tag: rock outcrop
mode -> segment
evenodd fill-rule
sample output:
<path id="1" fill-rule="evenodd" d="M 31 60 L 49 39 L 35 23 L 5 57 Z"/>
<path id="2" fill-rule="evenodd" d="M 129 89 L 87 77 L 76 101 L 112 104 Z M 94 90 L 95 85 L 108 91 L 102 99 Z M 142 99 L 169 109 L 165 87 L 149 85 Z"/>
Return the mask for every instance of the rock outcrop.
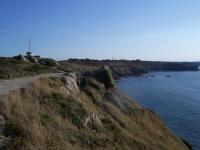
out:
<path id="1" fill-rule="evenodd" d="M 106 65 L 109 66 L 115 79 L 119 79 L 120 77 L 131 76 L 138 76 L 147 73 L 151 71 L 197 71 L 199 66 L 198 63 L 190 62 L 167 62 L 155 61 L 151 61 L 131 60 L 102 60 L 82 59 L 68 59 L 70 60 L 62 61 L 63 63 L 68 63 L 77 64 L 81 66 L 85 66 L 94 67 L 98 68 L 98 67 Z"/>
<path id="2" fill-rule="evenodd" d="M 78 79 L 78 75 L 75 73 L 70 73 L 62 77 L 62 79 L 61 79 L 67 89 L 69 90 L 70 94 L 75 94 L 79 92 Z"/>
<path id="3" fill-rule="evenodd" d="M 89 125 L 94 124 L 101 126 L 103 126 L 103 125 L 98 116 L 98 115 L 93 112 L 92 115 L 89 116 L 84 120 L 83 125 L 86 129 L 87 127 L 88 129 Z"/>
<path id="4" fill-rule="evenodd" d="M 83 73 L 82 76 L 82 89 L 91 94 L 96 93 L 91 89 L 93 88 L 99 92 L 110 102 L 125 112 L 129 112 L 129 113 L 133 112 L 134 109 L 133 108 L 131 105 L 134 103 L 134 107 L 139 108 L 141 107 L 136 103 L 130 100 L 130 98 L 126 96 L 121 92 L 117 89 L 112 73 L 109 67 L 108 66 L 104 66 L 96 70 Z"/>
<path id="5" fill-rule="evenodd" d="M 100 68 L 95 70 L 96 71 L 89 71 L 85 72 L 82 74 L 83 78 L 87 78 L 90 77 L 94 78 L 105 85 L 106 88 L 115 88 L 116 85 L 115 84 L 114 77 L 113 79 L 112 73 L 108 66 L 104 66 Z"/>
<path id="6" fill-rule="evenodd" d="M 93 73 L 94 78 L 101 82 L 105 85 L 106 88 L 114 88 L 116 86 L 115 83 L 114 79 L 113 78 L 112 73 L 108 66 L 103 66 L 102 68 L 98 69 L 95 71 Z"/>

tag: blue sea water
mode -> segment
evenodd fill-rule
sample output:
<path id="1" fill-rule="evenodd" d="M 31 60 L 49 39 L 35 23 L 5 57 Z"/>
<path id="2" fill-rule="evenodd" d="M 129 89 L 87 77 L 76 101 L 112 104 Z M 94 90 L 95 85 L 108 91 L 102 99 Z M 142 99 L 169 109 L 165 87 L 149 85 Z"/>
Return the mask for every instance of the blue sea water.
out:
<path id="1" fill-rule="evenodd" d="M 188 71 L 186 72 L 152 72 L 139 77 L 129 77 L 122 79 L 118 82 L 118 87 L 125 93 L 130 96 L 135 100 L 141 105 L 146 108 L 149 108 L 155 111 L 170 129 L 177 135 L 181 138 L 187 141 L 192 145 L 195 150 L 200 150 L 200 71 Z"/>

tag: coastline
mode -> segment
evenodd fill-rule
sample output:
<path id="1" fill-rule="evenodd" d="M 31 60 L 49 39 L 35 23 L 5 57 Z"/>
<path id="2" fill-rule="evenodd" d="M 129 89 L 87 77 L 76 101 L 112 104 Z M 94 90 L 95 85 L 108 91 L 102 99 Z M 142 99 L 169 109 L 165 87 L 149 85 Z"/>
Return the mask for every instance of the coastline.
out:
<path id="1" fill-rule="evenodd" d="M 192 144 L 185 139 L 186 138 L 179 137 L 186 146 L 191 150 L 193 150 L 193 148 Z M 133 75 L 135 76 L 122 76 L 119 78 L 115 79 L 117 83 L 121 81 L 119 80 L 124 80 L 125 78 L 125 81 L 127 77 L 133 77 L 131 78 L 138 77 L 138 76 L 137 76 Z M 155 71 L 158 72 L 169 72 L 167 71 Z M 173 72 L 182 72 L 183 71 L 172 71 Z M 151 108 L 147 108 L 149 109 L 154 111 L 155 110 Z M 154 71 L 149 71 L 151 72 L 145 73 L 147 74 L 152 72 Z M 185 72 L 189 71 L 188 70 L 187 71 L 183 70 L 184 73 Z M 142 75 L 138 75 L 141 76 L 145 75 L 144 74 L 140 74 Z M 195 70 L 190 70 L 190 71 L 194 71 Z M 142 104 L 140 102 L 137 103 Z M 164 119 L 159 118 L 162 120 Z M 176 135 L 178 136 L 177 133 Z M 197 71 L 196 69 L 195 71 Z M 159 113 L 158 114 L 159 116 Z"/>
<path id="2" fill-rule="evenodd" d="M 68 135 L 83 135 L 90 138 L 83 139 L 75 136 L 71 147 L 75 149 L 79 146 L 88 149 L 96 147 L 97 149 L 102 147 L 106 148 L 113 147 L 113 149 L 119 148 L 122 149 L 161 149 L 189 149 L 171 130 L 167 128 L 161 119 L 151 110 L 143 108 L 136 102 L 124 94 L 118 88 L 112 76 L 111 71 L 108 67 L 105 66 L 92 72 L 89 72 L 81 76 L 77 73 L 70 73 L 65 75 L 65 76 L 53 78 L 42 78 L 35 81 L 25 88 L 17 90 L 9 95 L 5 105 L 5 110 L 3 110 L 6 119 L 5 130 L 5 140 L 9 138 L 8 146 L 12 148 L 17 147 L 21 148 L 23 146 L 18 141 L 29 141 L 31 147 L 34 141 L 38 141 L 38 147 L 47 147 L 50 145 L 40 145 L 41 139 L 45 144 L 46 139 L 37 132 L 39 135 L 35 137 L 35 133 L 32 129 L 38 126 L 45 129 L 50 127 L 51 130 L 45 130 L 44 135 L 53 135 L 58 132 L 60 144 L 65 145 L 66 141 L 69 146 L 70 142 L 68 137 L 63 136 L 63 130 L 68 131 Z M 14 124 L 19 131 L 29 131 L 27 132 L 9 132 Z M 50 141 L 55 141 L 54 136 L 49 136 L 51 137 Z M 37 124 L 36 123 L 41 121 L 45 123 Z M 34 111 L 34 114 L 31 118 L 29 117 Z M 55 129 L 54 123 L 58 124 Z M 44 113 L 45 113 L 45 116 L 39 116 Z M 92 137 L 93 141 L 91 146 L 91 138 Z M 110 140 L 105 140 L 107 136 Z M 32 123 L 35 119 L 36 124 Z M 58 145 L 53 142 L 55 147 Z M 50 114 L 52 114 L 49 117 L 45 117 Z M 31 139 L 25 138 L 31 136 Z M 20 140 L 15 141 L 18 137 Z M 76 147 L 74 147 L 74 143 L 76 143 Z M 28 119 L 28 122 L 23 121 Z M 102 134 L 105 134 L 101 139 Z M 10 127 L 9 121 L 12 125 Z M 60 121 L 57 120 L 58 117 Z"/>
<path id="3" fill-rule="evenodd" d="M 137 62 L 129 61 L 108 61 L 104 67 L 100 68 L 102 65 L 101 61 L 94 65 L 92 60 L 91 62 L 93 66 L 81 62 L 77 65 L 71 64 L 64 65 L 66 64 L 61 63 L 57 66 L 58 65 L 46 66 L 41 64 L 37 64 L 27 63 L 20 60 L 11 59 L 5 60 L 11 63 L 6 63 L 6 65 L 11 65 L 9 66 L 13 71 L 13 66 L 16 67 L 16 65 L 12 61 L 16 62 L 22 65 L 20 69 L 24 71 L 24 67 L 28 66 L 30 69 L 32 65 L 42 68 L 49 67 L 49 69 L 55 68 L 55 70 L 61 70 L 67 72 L 79 72 L 78 74 L 85 72 L 88 72 L 84 76 L 83 80 L 80 82 L 87 84 L 83 86 L 78 85 L 82 88 L 82 92 L 89 96 L 88 98 L 93 102 L 94 101 L 99 102 L 96 104 L 104 102 L 98 97 L 105 98 L 104 96 L 106 95 L 106 101 L 113 101 L 112 107 L 117 107 L 114 109 L 119 109 L 120 114 L 124 115 L 123 112 L 130 111 L 134 114 L 135 112 L 135 108 L 130 108 L 127 104 L 131 101 L 123 102 L 124 97 L 119 97 L 123 95 L 120 90 L 115 89 L 114 82 L 123 78 L 133 76 L 131 77 L 140 76 L 149 73 L 152 71 L 186 71 L 197 70 L 196 65 L 190 64 L 192 67 L 186 65 L 174 63 L 162 63 L 154 62 L 149 65 L 145 62 L 135 61 Z M 162 128 L 165 125 L 160 122 L 163 122 L 157 118 L 154 114 L 144 109 L 138 109 L 136 105 L 136 108 L 139 110 L 134 117 L 138 119 L 141 124 L 137 124 L 143 126 L 142 122 L 140 117 L 147 117 L 151 118 L 152 117 L 156 119 L 158 123 L 153 123 L 153 120 L 150 121 L 153 125 L 158 126 L 153 130 L 164 132 Z M 26 70 L 27 74 L 22 75 L 27 75 L 33 71 L 38 72 L 37 68 L 34 70 Z M 167 129 L 167 133 L 171 136 L 177 137 L 171 131 Z M 182 143 L 180 138 L 176 137 L 174 143 L 175 144 L 177 139 L 179 144 Z M 123 127 L 129 124 L 126 123 L 121 125 Z M 142 130 L 140 134 L 146 134 Z M 152 140 L 158 139 L 159 135 L 154 135 L 158 137 Z M 164 147 L 167 146 L 164 142 L 163 144 Z M 17 72 L 20 76 L 21 71 Z M 149 138 L 155 138 L 150 136 L 149 136 Z M 167 136 L 165 139 L 169 140 Z M 69 68 L 65 67 L 69 65 Z M 73 81 L 73 84 L 77 82 Z M 124 109 L 125 106 L 128 109 Z M 121 123 L 119 121 L 119 126 Z M 78 78 L 75 80 L 79 80 Z M 153 66 L 156 65 L 157 67 Z M 158 125 L 162 124 L 161 126 Z M 65 74 L 68 75 L 68 73 Z M 129 128 L 132 129 L 132 127 Z M 106 82 L 105 80 L 106 77 Z M 70 81 L 71 83 L 71 78 Z M 154 146 L 156 145 L 151 145 Z"/>

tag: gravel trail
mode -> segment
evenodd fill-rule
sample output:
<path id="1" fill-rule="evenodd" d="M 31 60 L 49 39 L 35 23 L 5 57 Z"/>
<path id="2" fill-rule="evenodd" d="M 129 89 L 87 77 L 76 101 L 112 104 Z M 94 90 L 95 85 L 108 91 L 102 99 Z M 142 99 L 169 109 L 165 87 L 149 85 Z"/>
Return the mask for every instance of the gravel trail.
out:
<path id="1" fill-rule="evenodd" d="M 27 85 L 33 81 L 38 79 L 42 77 L 58 77 L 63 75 L 63 73 L 46 73 L 48 74 L 43 74 L 34 76 L 21 78 L 10 80 L 0 80 L 0 101 L 2 101 L 5 97 L 5 96 L 9 94 L 9 92 L 13 91 L 14 90 L 19 89 L 26 86 Z"/>

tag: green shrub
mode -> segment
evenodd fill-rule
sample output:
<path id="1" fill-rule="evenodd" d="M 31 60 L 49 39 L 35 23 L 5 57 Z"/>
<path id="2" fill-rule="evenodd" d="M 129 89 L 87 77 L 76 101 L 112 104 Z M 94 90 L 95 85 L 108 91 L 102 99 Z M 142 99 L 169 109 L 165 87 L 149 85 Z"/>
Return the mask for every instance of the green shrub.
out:
<path id="1" fill-rule="evenodd" d="M 52 97 L 45 97 L 45 98 L 41 100 L 40 104 L 50 105 L 48 106 L 52 107 L 57 108 L 58 113 L 60 113 L 62 117 L 67 119 L 73 123 L 74 125 L 79 126 L 81 125 L 83 120 L 87 115 L 87 114 L 82 104 L 71 98 L 64 98 L 61 94 L 57 93 L 53 93 Z"/>
<path id="2" fill-rule="evenodd" d="M 88 149 L 96 149 L 96 147 L 100 147 L 102 148 L 106 146 L 107 138 L 104 138 L 104 139 L 100 137 L 98 137 L 98 135 L 92 132 L 88 132 L 87 130 L 82 130 L 78 133 L 80 134 L 75 135 L 78 136 L 75 138 L 78 138 L 78 141 L 79 139 L 82 146 L 86 146 L 90 148 Z"/>
<path id="3" fill-rule="evenodd" d="M 24 130 L 23 129 L 17 122 L 18 121 L 12 120 L 10 120 L 6 122 L 4 130 L 4 135 L 7 137 L 13 137 L 11 138 L 17 137 L 21 137 L 26 135 Z"/>
<path id="4" fill-rule="evenodd" d="M 82 105 L 82 104 L 79 103 L 75 101 L 70 99 L 71 100 L 66 100 L 66 102 L 65 103 L 61 103 L 60 107 L 61 106 L 60 112 L 63 117 L 68 119 L 69 120 L 75 125 L 80 126 L 83 120 L 86 116 L 86 112 Z"/>
<path id="5" fill-rule="evenodd" d="M 40 120 L 41 124 L 45 126 L 49 125 L 54 126 L 56 127 L 57 125 L 56 121 L 52 118 L 50 117 L 48 113 L 44 112 L 40 113 Z"/>

